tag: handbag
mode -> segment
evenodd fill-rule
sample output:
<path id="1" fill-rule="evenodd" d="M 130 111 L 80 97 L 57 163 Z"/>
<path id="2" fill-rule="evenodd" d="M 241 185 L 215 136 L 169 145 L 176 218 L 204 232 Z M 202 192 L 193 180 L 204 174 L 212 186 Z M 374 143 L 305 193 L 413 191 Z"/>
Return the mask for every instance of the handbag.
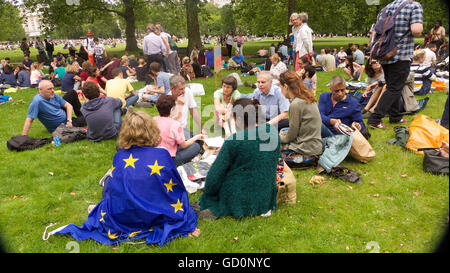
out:
<path id="1" fill-rule="evenodd" d="M 292 171 L 287 164 L 285 164 L 284 160 L 280 158 L 277 170 L 277 179 L 276 183 L 277 189 L 277 204 L 295 204 L 297 199 L 296 184 L 296 179 Z"/>
<path id="2" fill-rule="evenodd" d="M 449 158 L 443 157 L 441 154 L 439 149 L 433 148 L 422 148 L 417 150 L 424 152 L 423 169 L 426 173 L 427 172 L 437 175 L 449 175 Z"/>
<path id="3" fill-rule="evenodd" d="M 355 130 L 350 134 L 354 137 L 353 138 L 352 144 L 349 153 L 349 155 L 355 159 L 363 163 L 366 163 L 372 160 L 376 155 L 376 153 L 373 148 L 367 140 L 359 130 Z"/>

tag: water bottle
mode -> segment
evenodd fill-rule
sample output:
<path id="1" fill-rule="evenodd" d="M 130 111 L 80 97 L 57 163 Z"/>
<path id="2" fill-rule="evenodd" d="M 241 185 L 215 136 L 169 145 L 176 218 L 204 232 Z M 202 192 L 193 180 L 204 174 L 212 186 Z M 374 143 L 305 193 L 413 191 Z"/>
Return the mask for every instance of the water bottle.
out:
<path id="1" fill-rule="evenodd" d="M 53 137 L 54 144 L 57 148 L 58 147 L 61 145 L 61 141 L 59 137 L 57 136 L 55 137 Z"/>

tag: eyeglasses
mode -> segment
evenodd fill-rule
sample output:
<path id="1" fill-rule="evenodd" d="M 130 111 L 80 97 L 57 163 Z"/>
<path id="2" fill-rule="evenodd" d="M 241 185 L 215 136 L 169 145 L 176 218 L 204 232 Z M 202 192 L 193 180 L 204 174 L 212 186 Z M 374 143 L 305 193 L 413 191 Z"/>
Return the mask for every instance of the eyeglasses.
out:
<path id="1" fill-rule="evenodd" d="M 342 88 L 344 89 L 340 89 L 332 90 L 332 92 L 336 93 L 341 92 L 345 92 L 346 90 L 346 88 Z"/>
<path id="2" fill-rule="evenodd" d="M 378 64 L 378 62 L 376 61 L 374 61 L 370 63 L 371 65 Z"/>

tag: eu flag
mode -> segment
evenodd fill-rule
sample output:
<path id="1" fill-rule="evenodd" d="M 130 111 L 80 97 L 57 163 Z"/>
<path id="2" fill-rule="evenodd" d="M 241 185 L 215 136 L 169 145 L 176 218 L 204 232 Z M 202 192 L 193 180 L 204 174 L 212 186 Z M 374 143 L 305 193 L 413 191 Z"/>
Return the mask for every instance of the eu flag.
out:
<path id="1" fill-rule="evenodd" d="M 69 234 L 78 241 L 93 239 L 103 244 L 112 245 L 132 240 L 145 239 L 147 244 L 158 244 L 162 246 L 167 242 L 180 235 L 185 236 L 194 231 L 197 225 L 197 216 L 189 203 L 188 194 L 174 163 L 167 150 L 162 148 L 134 146 L 127 150 L 123 149 L 117 152 L 114 156 L 112 170 L 109 181 L 105 186 L 103 199 L 90 213 L 87 219 L 81 227 L 71 224 L 60 228 L 52 232 L 52 234 Z"/>

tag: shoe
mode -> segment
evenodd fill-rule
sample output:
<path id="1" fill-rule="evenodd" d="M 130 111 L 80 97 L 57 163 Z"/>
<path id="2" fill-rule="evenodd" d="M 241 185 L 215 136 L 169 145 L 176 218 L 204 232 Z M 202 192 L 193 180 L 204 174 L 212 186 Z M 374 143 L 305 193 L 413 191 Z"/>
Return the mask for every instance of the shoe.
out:
<path id="1" fill-rule="evenodd" d="M 395 124 L 396 123 L 406 123 L 409 121 L 405 118 L 402 118 L 400 121 L 394 122 L 389 121 L 389 123 Z"/>
<path id="2" fill-rule="evenodd" d="M 363 112 L 362 118 L 364 119 L 368 119 L 371 115 L 372 113 L 368 111 L 367 110 L 364 114 Z"/>
<path id="3" fill-rule="evenodd" d="M 386 129 L 389 127 L 387 126 L 381 122 L 380 122 L 376 124 L 369 124 L 368 122 L 368 126 L 374 129 Z"/>

